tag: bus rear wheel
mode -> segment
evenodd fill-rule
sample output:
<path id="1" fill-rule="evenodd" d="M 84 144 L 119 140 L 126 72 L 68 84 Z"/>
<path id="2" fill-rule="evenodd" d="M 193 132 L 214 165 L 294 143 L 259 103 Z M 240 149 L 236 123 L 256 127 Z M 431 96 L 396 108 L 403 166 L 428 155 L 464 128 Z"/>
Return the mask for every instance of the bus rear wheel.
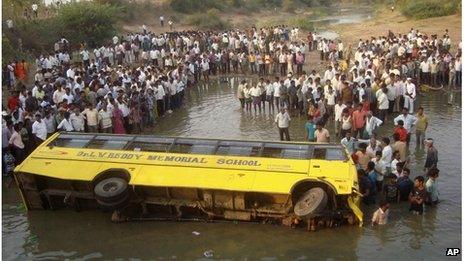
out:
<path id="1" fill-rule="evenodd" d="M 315 215 L 319 213 L 326 208 L 328 200 L 327 194 L 322 187 L 313 187 L 301 195 L 298 200 L 294 207 L 294 212 L 298 217 L 303 218 L 307 218 Z"/>
<path id="2" fill-rule="evenodd" d="M 129 202 L 130 196 L 129 186 L 126 180 L 118 177 L 110 177 L 102 180 L 98 182 L 94 188 L 94 193 L 97 203 L 105 209 L 112 210 L 124 207 Z"/>

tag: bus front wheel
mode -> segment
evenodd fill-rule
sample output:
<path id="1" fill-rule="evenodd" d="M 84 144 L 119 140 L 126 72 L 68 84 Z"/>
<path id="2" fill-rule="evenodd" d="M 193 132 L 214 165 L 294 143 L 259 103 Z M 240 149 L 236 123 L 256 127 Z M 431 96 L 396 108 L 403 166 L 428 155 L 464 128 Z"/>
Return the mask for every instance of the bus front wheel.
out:
<path id="1" fill-rule="evenodd" d="M 328 199 L 327 193 L 325 192 L 323 188 L 319 187 L 313 187 L 301 195 L 298 200 L 294 207 L 294 212 L 298 217 L 303 218 L 309 217 L 313 215 L 317 214 L 323 210 L 324 210 L 327 205 Z"/>

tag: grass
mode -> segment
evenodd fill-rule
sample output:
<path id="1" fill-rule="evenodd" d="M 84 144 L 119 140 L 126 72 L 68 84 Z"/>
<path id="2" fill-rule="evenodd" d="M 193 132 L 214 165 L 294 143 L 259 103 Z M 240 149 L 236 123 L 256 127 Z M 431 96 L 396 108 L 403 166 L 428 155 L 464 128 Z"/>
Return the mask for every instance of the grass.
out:
<path id="1" fill-rule="evenodd" d="M 403 14 L 408 17 L 416 19 L 423 19 L 427 18 L 445 16 L 455 14 L 461 12 L 461 1 L 455 0 L 404 0 L 400 5 L 400 9 Z"/>

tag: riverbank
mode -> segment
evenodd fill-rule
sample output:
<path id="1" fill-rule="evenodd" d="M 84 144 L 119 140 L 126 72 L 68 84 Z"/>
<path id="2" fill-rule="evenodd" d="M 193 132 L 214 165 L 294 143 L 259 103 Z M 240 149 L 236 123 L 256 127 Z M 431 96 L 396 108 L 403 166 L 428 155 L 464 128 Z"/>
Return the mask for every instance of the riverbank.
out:
<path id="1" fill-rule="evenodd" d="M 401 14 L 399 10 L 394 10 L 393 12 L 385 7 L 384 9 L 379 9 L 373 17 L 369 20 L 363 21 L 362 23 L 336 24 L 328 26 L 327 29 L 332 30 L 340 34 L 341 41 L 348 43 L 355 44 L 361 39 L 369 39 L 373 36 L 386 35 L 389 29 L 395 33 L 406 33 L 412 28 L 417 29 L 427 34 L 437 34 L 439 38 L 445 33 L 444 29 L 448 29 L 451 41 L 451 46 L 453 51 L 456 51 L 458 43 L 462 40 L 461 29 L 462 18 L 461 15 L 453 15 L 416 20 L 408 18 Z"/>

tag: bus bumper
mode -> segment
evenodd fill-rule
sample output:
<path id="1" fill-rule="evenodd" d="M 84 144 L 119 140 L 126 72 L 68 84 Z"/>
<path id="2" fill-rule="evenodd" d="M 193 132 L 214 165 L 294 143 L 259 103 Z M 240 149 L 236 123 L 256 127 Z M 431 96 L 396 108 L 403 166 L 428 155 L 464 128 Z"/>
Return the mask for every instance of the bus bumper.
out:
<path id="1" fill-rule="evenodd" d="M 350 196 L 349 196 L 347 201 L 350 208 L 351 209 L 358 220 L 359 222 L 359 226 L 362 227 L 363 223 L 363 213 L 360 208 L 361 197 L 359 195 L 355 194 L 354 194 Z"/>

